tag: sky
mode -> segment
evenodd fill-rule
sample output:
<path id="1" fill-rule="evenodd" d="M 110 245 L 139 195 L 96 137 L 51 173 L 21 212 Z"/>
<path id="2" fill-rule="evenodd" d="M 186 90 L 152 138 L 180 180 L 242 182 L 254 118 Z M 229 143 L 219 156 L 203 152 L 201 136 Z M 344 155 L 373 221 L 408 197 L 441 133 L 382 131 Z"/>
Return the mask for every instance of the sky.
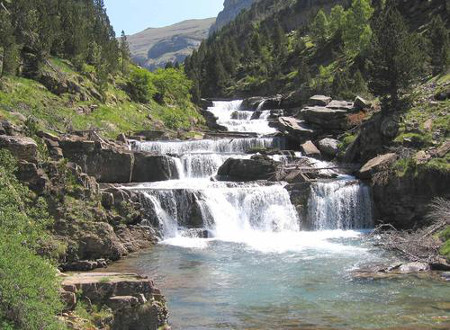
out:
<path id="1" fill-rule="evenodd" d="M 116 33 L 118 36 L 123 29 L 127 35 L 133 34 L 150 27 L 162 27 L 190 19 L 198 19 L 214 17 L 222 10 L 224 0 L 104 0 L 106 6 L 108 15 Z"/>

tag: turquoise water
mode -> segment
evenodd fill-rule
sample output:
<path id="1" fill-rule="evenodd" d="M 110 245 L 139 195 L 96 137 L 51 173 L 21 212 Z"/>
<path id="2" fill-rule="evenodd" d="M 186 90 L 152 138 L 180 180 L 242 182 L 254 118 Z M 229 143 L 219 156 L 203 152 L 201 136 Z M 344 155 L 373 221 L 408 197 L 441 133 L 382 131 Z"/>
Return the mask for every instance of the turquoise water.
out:
<path id="1" fill-rule="evenodd" d="M 433 279 L 428 276 L 405 276 L 388 279 L 354 279 L 352 272 L 363 265 L 394 262 L 395 258 L 378 249 L 361 237 L 360 233 L 351 231 L 326 231 L 322 232 L 270 233 L 251 238 L 247 241 L 229 241 L 190 239 L 173 240 L 157 246 L 153 249 L 133 256 L 110 267 L 110 271 L 131 271 L 147 275 L 153 279 L 166 297 L 170 313 L 169 321 L 174 329 L 382 329 L 450 328 L 450 285 L 440 280 L 438 276 Z"/>

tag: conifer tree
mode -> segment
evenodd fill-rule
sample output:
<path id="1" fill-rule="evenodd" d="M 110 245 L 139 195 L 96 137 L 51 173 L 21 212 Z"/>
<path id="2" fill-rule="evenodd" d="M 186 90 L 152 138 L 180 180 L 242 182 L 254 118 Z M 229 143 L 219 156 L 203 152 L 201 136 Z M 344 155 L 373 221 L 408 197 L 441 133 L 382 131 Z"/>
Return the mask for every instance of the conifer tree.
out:
<path id="1" fill-rule="evenodd" d="M 423 60 L 423 55 L 420 45 L 420 40 L 417 34 L 410 33 L 402 16 L 395 6 L 395 2 L 388 2 L 380 16 L 375 26 L 369 62 L 371 79 L 369 83 L 369 87 L 374 94 L 383 98 L 383 111 L 392 111 L 399 110 L 400 106 L 399 102 L 402 94 L 406 92 L 417 79 L 420 73 Z"/>
<path id="2" fill-rule="evenodd" d="M 440 15 L 438 15 L 432 20 L 429 32 L 429 37 L 431 44 L 430 55 L 431 59 L 431 63 L 433 70 L 433 74 L 437 74 L 443 71 L 449 67 L 450 61 L 450 45 L 449 32 L 444 23 Z"/>
<path id="3" fill-rule="evenodd" d="M 121 34 L 120 45 L 120 49 L 121 67 L 122 73 L 126 74 L 128 70 L 128 66 L 130 61 L 131 55 L 129 47 L 129 44 L 127 40 L 127 36 L 123 30 Z"/>

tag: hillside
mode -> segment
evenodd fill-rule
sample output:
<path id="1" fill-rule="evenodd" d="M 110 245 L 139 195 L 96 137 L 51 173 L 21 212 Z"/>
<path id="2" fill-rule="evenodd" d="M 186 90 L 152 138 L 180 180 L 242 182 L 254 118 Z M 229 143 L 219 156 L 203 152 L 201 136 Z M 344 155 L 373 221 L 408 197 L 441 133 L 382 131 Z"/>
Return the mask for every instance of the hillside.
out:
<path id="1" fill-rule="evenodd" d="M 134 62 L 151 70 L 154 70 L 159 67 L 164 67 L 167 62 L 183 62 L 186 57 L 191 54 L 193 50 L 197 48 L 203 40 L 207 38 L 210 27 L 215 22 L 215 18 L 209 18 L 200 20 L 188 20 L 169 26 L 161 28 L 149 28 L 141 32 L 135 34 L 128 37 L 132 58 Z"/>

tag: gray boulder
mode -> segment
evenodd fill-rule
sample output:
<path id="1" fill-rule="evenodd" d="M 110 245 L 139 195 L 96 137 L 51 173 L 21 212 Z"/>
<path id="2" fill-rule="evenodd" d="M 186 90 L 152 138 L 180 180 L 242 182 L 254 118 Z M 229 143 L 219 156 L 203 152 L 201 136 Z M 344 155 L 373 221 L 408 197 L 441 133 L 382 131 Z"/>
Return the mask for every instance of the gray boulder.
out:
<path id="1" fill-rule="evenodd" d="M 338 154 L 339 150 L 339 141 L 335 139 L 329 138 L 325 138 L 319 141 L 318 140 L 317 146 L 320 151 L 325 155 L 329 157 L 334 157 Z"/>
<path id="2" fill-rule="evenodd" d="M 362 110 L 369 109 L 371 106 L 370 102 L 369 102 L 363 98 L 359 96 L 357 96 L 354 101 L 354 108 L 357 110 Z"/>
<path id="3" fill-rule="evenodd" d="M 246 182 L 250 181 L 267 180 L 273 177 L 276 173 L 280 163 L 273 160 L 267 157 L 261 156 L 253 156 L 252 159 L 239 159 L 229 158 L 218 170 L 218 180 L 242 181 Z"/>
<path id="4" fill-rule="evenodd" d="M 308 107 L 302 110 L 301 113 L 306 122 L 320 126 L 322 129 L 333 130 L 345 130 L 348 126 L 348 122 L 347 117 L 348 111 L 341 109 L 333 109 L 326 107 L 315 106 L 317 107 Z"/>

